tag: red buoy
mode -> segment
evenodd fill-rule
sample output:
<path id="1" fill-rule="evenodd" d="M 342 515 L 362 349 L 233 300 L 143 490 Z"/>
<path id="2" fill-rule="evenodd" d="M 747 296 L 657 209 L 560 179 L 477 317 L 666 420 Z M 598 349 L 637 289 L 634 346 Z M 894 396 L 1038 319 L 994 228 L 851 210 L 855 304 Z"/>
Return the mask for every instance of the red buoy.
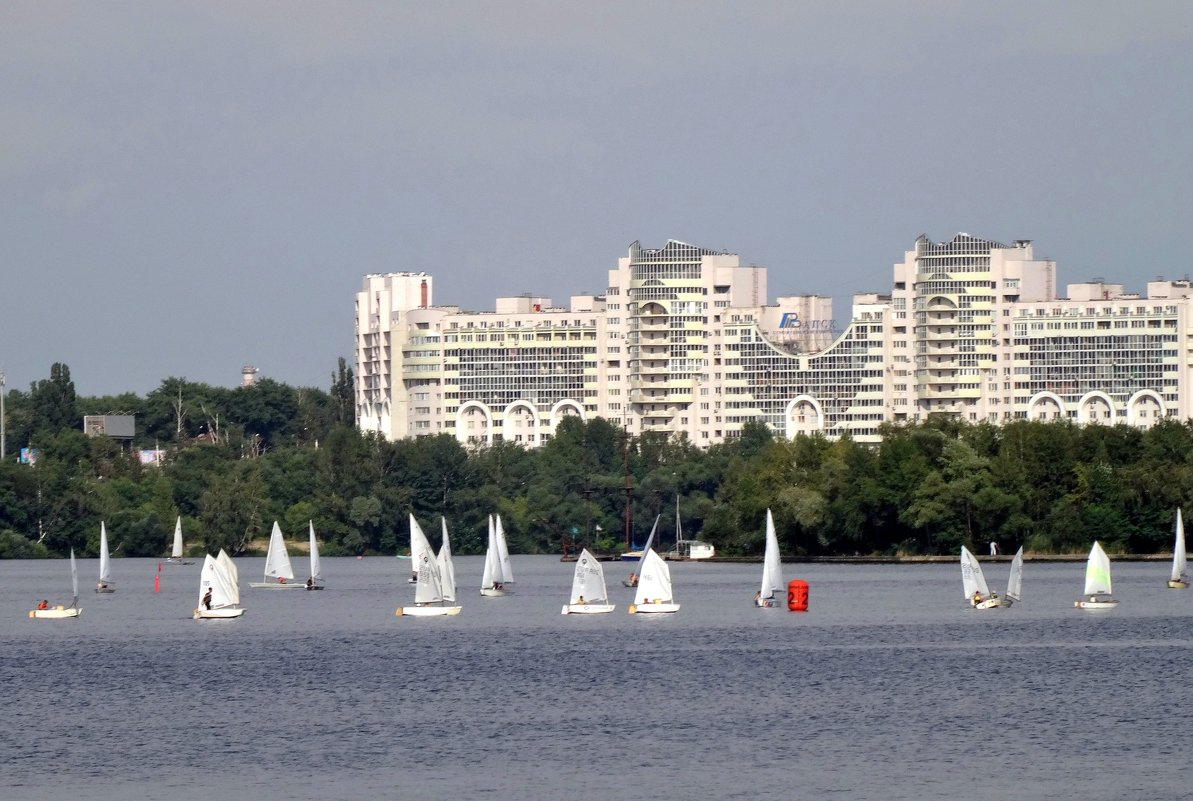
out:
<path id="1" fill-rule="evenodd" d="M 156 593 L 160 592 L 160 572 L 155 574 L 154 587 L 154 592 Z"/>
<path id="2" fill-rule="evenodd" d="M 790 611 L 796 611 L 800 612 L 807 611 L 809 599 L 809 585 L 805 580 L 795 579 L 788 582 L 787 601 L 787 606 Z"/>

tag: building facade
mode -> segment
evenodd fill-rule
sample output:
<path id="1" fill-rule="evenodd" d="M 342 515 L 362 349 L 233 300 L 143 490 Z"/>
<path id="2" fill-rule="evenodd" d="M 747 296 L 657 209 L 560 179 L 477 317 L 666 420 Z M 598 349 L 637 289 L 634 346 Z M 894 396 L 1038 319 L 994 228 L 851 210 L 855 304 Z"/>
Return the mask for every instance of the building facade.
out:
<path id="1" fill-rule="evenodd" d="M 662 430 L 705 446 L 738 436 L 745 422 L 762 421 L 781 437 L 815 432 L 875 443 L 881 425 L 944 415 L 972 422 L 1067 418 L 1079 422 L 1149 426 L 1162 417 L 1188 418 L 1193 350 L 1192 288 L 1189 281 L 1152 281 L 1144 298 L 1102 281 L 1068 285 L 1064 298 L 1057 295 L 1055 262 L 1035 259 L 1030 240 L 1004 244 L 962 233 L 937 244 L 922 235 L 895 266 L 890 293 L 855 295 L 848 326 L 835 331 L 830 298 L 808 294 L 767 299 L 767 268 L 742 264 L 738 256 L 672 241 L 655 250 L 634 243 L 609 273 L 605 295 L 574 295 L 566 307 L 529 295 L 497 299 L 492 313 L 433 304 L 433 276 L 410 272 L 366 276 L 356 299 L 356 397 L 359 427 L 391 439 L 446 433 L 473 445 L 509 440 L 533 448 L 548 440 L 563 416 L 604 417 L 634 433 Z"/>

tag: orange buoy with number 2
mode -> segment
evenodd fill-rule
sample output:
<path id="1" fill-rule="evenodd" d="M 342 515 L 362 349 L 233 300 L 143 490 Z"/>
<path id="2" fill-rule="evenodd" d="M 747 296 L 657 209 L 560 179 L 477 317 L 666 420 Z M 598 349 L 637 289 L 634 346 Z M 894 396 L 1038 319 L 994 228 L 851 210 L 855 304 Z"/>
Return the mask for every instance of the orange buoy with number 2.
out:
<path id="1" fill-rule="evenodd" d="M 809 585 L 805 580 L 795 579 L 788 582 L 787 595 L 787 606 L 790 611 L 807 611 L 809 599 Z"/>

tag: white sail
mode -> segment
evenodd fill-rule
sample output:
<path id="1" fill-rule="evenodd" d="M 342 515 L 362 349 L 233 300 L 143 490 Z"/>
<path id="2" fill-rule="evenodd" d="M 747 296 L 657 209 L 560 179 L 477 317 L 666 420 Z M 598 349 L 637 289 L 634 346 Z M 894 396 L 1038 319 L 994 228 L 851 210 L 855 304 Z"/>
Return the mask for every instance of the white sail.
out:
<path id="1" fill-rule="evenodd" d="M 99 558 L 99 580 L 101 584 L 108 585 L 112 584 L 110 557 L 105 523 L 101 521 L 100 547 Z"/>
<path id="2" fill-rule="evenodd" d="M 781 563 L 781 557 L 775 528 L 771 511 L 768 508 L 766 519 L 766 539 L 761 587 L 761 599 L 773 598 L 775 593 L 781 591 L 783 587 L 783 581 Z"/>
<path id="3" fill-rule="evenodd" d="M 321 573 L 321 566 L 316 535 L 313 526 L 313 521 L 309 521 L 309 542 L 310 576 L 314 582 L 318 582 L 322 578 Z"/>
<path id="4" fill-rule="evenodd" d="M 443 600 L 451 602 L 455 602 L 455 592 L 456 588 L 449 536 L 445 518 L 441 518 L 442 543 L 436 560 L 440 575 L 440 593 Z"/>
<path id="5" fill-rule="evenodd" d="M 607 593 L 602 566 L 587 549 L 583 549 L 577 561 L 572 584 L 570 603 L 604 604 L 607 598 Z"/>
<path id="6" fill-rule="evenodd" d="M 500 516 L 499 514 L 495 516 L 495 536 L 497 548 L 497 552 L 501 569 L 501 579 L 503 583 L 508 584 L 514 583 L 514 579 L 506 539 Z"/>
<path id="7" fill-rule="evenodd" d="M 410 543 L 412 572 L 417 576 L 421 565 L 424 563 L 424 554 L 433 553 L 430 549 L 428 542 L 412 512 L 409 516 L 409 523 L 411 531 L 411 539 Z M 415 536 L 414 531 L 417 530 L 421 538 Z"/>
<path id="8" fill-rule="evenodd" d="M 643 555 L 639 580 L 634 603 L 638 605 L 654 603 L 664 603 L 669 604 L 673 602 L 670 574 L 668 566 L 658 554 L 652 549 L 646 549 Z"/>
<path id="9" fill-rule="evenodd" d="M 961 555 L 960 559 L 962 572 L 964 597 L 968 600 L 972 600 L 976 591 L 984 598 L 988 597 L 990 593 L 988 586 L 976 557 L 965 546 L 961 546 Z"/>
<path id="10" fill-rule="evenodd" d="M 280 578 L 289 581 L 293 580 L 294 576 L 287 550 L 278 523 L 274 521 L 269 543 L 264 572 L 265 582 L 276 581 Z"/>
<path id="11" fill-rule="evenodd" d="M 1088 557 L 1086 570 L 1084 595 L 1112 595 L 1112 589 L 1109 558 L 1098 542 L 1096 540 Z"/>
<path id="12" fill-rule="evenodd" d="M 176 526 L 175 526 L 171 558 L 176 559 L 181 559 L 183 552 L 183 541 L 181 523 L 181 519 L 179 515 L 176 520 Z"/>
<path id="13" fill-rule="evenodd" d="M 224 585 L 223 590 L 228 600 L 228 606 L 238 606 L 240 602 L 238 570 L 235 564 L 226 552 L 221 548 L 216 559 L 219 574 Z"/>
<path id="14" fill-rule="evenodd" d="M 411 514 L 410 518 L 411 528 L 411 548 L 412 554 L 417 554 L 419 560 L 415 565 L 418 576 L 415 592 L 415 604 L 439 603 L 443 600 L 440 577 L 440 573 L 436 559 L 423 531 Z"/>
<path id="15" fill-rule="evenodd" d="M 72 578 L 72 589 L 73 597 L 71 607 L 77 606 L 79 593 L 78 588 L 78 574 L 76 561 L 73 548 L 70 549 L 70 558 Z"/>
<path id="16" fill-rule="evenodd" d="M 493 588 L 495 583 L 500 581 L 501 575 L 499 560 L 497 550 L 493 517 L 489 516 L 488 540 L 482 576 L 481 585 L 482 590 Z"/>
<path id="17" fill-rule="evenodd" d="M 1012 559 L 1006 596 L 1013 601 L 1017 601 L 1021 600 L 1022 577 L 1023 563 L 1023 547 L 1021 546 Z"/>
<path id="18" fill-rule="evenodd" d="M 1187 556 L 1182 514 L 1178 507 L 1176 518 L 1174 552 L 1171 580 L 1176 581 L 1182 580 L 1186 572 Z"/>

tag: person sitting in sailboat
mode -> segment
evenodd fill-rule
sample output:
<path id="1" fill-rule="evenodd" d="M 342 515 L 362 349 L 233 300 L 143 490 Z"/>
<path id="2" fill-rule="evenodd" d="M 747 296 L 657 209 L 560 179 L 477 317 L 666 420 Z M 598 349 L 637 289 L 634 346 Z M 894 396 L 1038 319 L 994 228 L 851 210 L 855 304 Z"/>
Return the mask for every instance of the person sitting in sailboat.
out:
<path id="1" fill-rule="evenodd" d="M 209 610 L 212 608 L 212 601 L 213 591 L 211 587 L 209 587 L 206 592 L 202 599 L 201 604 L 203 607 Z"/>
<path id="2" fill-rule="evenodd" d="M 975 607 L 982 602 L 982 596 L 979 591 L 975 591 L 974 595 L 972 599 L 972 603 Z"/>
<path id="3" fill-rule="evenodd" d="M 48 600 L 43 599 L 38 603 L 37 608 L 39 610 L 45 610 L 49 608 Z"/>
<path id="4" fill-rule="evenodd" d="M 635 588 L 638 584 L 638 577 L 636 573 L 632 572 L 629 578 L 630 586 Z"/>

